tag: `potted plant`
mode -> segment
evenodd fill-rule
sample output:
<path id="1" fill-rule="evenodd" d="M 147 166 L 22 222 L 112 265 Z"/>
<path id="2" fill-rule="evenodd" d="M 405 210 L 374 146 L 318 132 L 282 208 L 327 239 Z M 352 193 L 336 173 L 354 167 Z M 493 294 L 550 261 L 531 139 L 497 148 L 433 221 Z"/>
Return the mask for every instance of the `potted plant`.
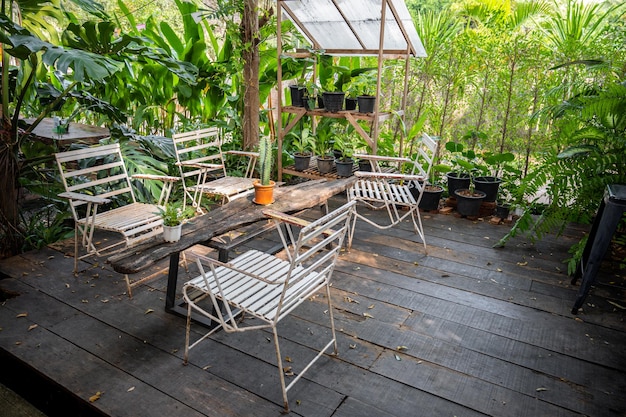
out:
<path id="1" fill-rule="evenodd" d="M 350 89 L 353 91 L 356 96 L 358 104 L 359 113 L 370 113 L 374 112 L 376 102 L 375 91 L 377 80 L 375 71 L 366 71 L 361 73 L 350 83 L 351 85 Z"/>
<path id="2" fill-rule="evenodd" d="M 193 208 L 189 207 L 183 209 L 178 205 L 172 204 L 168 204 L 164 207 L 159 207 L 159 214 L 163 221 L 163 239 L 167 242 L 175 242 L 180 240 L 182 232 L 182 225 L 185 220 L 194 216 Z"/>
<path id="3" fill-rule="evenodd" d="M 324 89 L 323 94 L 322 92 L 324 105 L 325 110 L 335 113 L 343 109 L 344 104 L 345 92 L 337 89 L 335 85 L 335 81 L 333 77 L 329 77 L 323 87 Z"/>
<path id="4" fill-rule="evenodd" d="M 273 191 L 276 183 L 270 179 L 272 168 L 272 146 L 270 136 L 264 135 L 260 138 L 259 145 L 259 169 L 260 179 L 253 183 L 255 191 L 253 202 L 260 205 L 267 205 L 274 202 Z"/>
<path id="5" fill-rule="evenodd" d="M 352 134 L 346 134 L 342 135 L 337 135 L 334 142 L 334 148 L 340 152 L 340 156 L 335 161 L 338 176 L 347 177 L 352 176 L 354 163 L 353 154 L 354 156 L 355 142 Z"/>
<path id="6" fill-rule="evenodd" d="M 455 190 L 455 194 L 457 202 L 457 211 L 461 216 L 470 217 L 475 217 L 479 215 L 481 205 L 486 194 L 485 192 L 476 189 L 471 185 L 470 188 L 458 189 Z"/>
<path id="7" fill-rule="evenodd" d="M 315 149 L 318 170 L 322 174 L 326 174 L 331 172 L 334 165 L 335 158 L 332 154 L 332 141 L 335 136 L 331 126 L 328 124 L 319 124 L 316 136 Z"/>
<path id="8" fill-rule="evenodd" d="M 314 143 L 314 135 L 310 133 L 310 128 L 303 128 L 299 135 L 295 133 L 289 133 L 293 138 L 292 142 L 295 170 L 299 171 L 303 171 L 309 168 L 310 164 L 310 160 L 312 155 L 311 151 Z"/>
<path id="9" fill-rule="evenodd" d="M 474 162 L 476 156 L 473 150 L 464 151 L 464 146 L 460 143 L 450 141 L 445 144 L 445 149 L 452 154 L 451 161 L 452 165 L 449 172 L 446 174 L 448 190 L 448 193 L 451 198 L 456 198 L 455 190 L 459 189 L 469 189 L 471 185 L 471 175 L 476 169 Z"/>

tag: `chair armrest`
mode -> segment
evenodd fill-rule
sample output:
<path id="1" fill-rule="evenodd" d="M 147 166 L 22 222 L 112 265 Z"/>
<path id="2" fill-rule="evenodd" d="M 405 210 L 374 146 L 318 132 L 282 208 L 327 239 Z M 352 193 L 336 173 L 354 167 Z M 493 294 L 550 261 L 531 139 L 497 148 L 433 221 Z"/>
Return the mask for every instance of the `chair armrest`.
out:
<path id="1" fill-rule="evenodd" d="M 414 181 L 424 181 L 425 177 L 421 175 L 412 175 L 396 173 L 381 173 L 375 172 L 357 171 L 353 174 L 360 178 L 383 179 L 397 180 Z"/>
<path id="2" fill-rule="evenodd" d="M 257 152 L 247 151 L 243 151 L 231 150 L 226 152 L 228 154 L 241 156 L 245 156 L 253 158 L 257 158 L 259 157 L 259 153 Z"/>
<path id="3" fill-rule="evenodd" d="M 379 155 L 357 154 L 352 155 L 357 158 L 362 159 L 370 160 L 380 162 L 400 162 L 413 163 L 414 161 L 408 158 L 404 157 L 381 156 Z"/>
<path id="4" fill-rule="evenodd" d="M 57 195 L 60 196 L 58 197 L 74 200 L 82 201 L 87 203 L 104 204 L 110 203 L 111 200 L 106 198 L 96 196 L 92 196 L 73 192 L 64 192 Z"/>
<path id="5" fill-rule="evenodd" d="M 178 163 L 177 161 L 176 165 L 181 166 L 182 166 L 192 167 L 213 170 L 220 169 L 224 168 L 222 164 L 213 164 L 194 162 L 182 162 Z"/>
<path id="6" fill-rule="evenodd" d="M 264 215 L 275 220 L 280 221 L 292 225 L 300 227 L 305 227 L 312 223 L 311 222 L 288 214 L 271 209 L 266 209 L 262 211 Z M 327 229 L 322 232 L 323 234 L 328 235 L 334 233 L 334 229 Z"/>
<path id="7" fill-rule="evenodd" d="M 276 210 L 270 209 L 266 209 L 261 211 L 266 217 L 280 221 L 289 224 L 300 227 L 305 227 L 311 223 L 304 219 L 293 216 Z"/>
<path id="8" fill-rule="evenodd" d="M 130 177 L 134 179 L 139 179 L 156 180 L 166 182 L 173 182 L 180 181 L 180 177 L 168 176 L 161 175 L 147 174 L 135 174 Z"/>

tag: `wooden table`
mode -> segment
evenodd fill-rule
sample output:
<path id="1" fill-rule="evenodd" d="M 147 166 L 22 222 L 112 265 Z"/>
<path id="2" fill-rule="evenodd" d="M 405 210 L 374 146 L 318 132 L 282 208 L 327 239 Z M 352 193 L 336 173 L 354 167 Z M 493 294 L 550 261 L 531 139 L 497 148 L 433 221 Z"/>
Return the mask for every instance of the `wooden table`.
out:
<path id="1" fill-rule="evenodd" d="M 236 199 L 204 215 L 196 217 L 183 226 L 183 234 L 180 241 L 172 243 L 166 243 L 160 238 L 129 248 L 112 256 L 108 259 L 115 271 L 126 274 L 131 274 L 139 272 L 166 257 L 170 257 L 166 298 L 166 311 L 178 314 L 184 313 L 175 306 L 175 300 L 180 252 L 185 250 L 195 245 L 207 242 L 212 238 L 233 230 L 255 223 L 266 218 L 262 211 L 267 208 L 286 213 L 294 213 L 310 208 L 324 205 L 330 197 L 346 190 L 356 181 L 356 176 L 332 181 L 323 180 L 308 181 L 296 185 L 279 187 L 274 190 L 275 196 L 275 202 L 269 206 L 263 206 L 252 203 L 252 196 Z"/>
<path id="2" fill-rule="evenodd" d="M 84 142 L 90 144 L 97 144 L 100 139 L 110 136 L 110 132 L 108 128 L 78 123 L 70 122 L 69 126 L 68 133 L 60 134 L 54 132 L 54 118 L 44 118 L 33 130 L 30 134 L 42 139 L 48 144 L 57 143 L 64 145 L 74 142 Z M 32 118 L 23 119 L 29 127 L 35 120 Z"/>

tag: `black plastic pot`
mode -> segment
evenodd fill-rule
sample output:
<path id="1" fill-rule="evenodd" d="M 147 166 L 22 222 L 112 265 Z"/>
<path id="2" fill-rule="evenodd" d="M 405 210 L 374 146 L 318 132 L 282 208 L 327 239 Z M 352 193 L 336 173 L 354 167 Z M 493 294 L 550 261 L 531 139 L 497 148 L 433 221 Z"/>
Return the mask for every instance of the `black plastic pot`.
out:
<path id="1" fill-rule="evenodd" d="M 359 112 L 362 113 L 373 113 L 375 108 L 376 98 L 375 96 L 363 95 L 357 97 Z"/>
<path id="2" fill-rule="evenodd" d="M 496 177 L 488 176 L 483 176 L 481 177 L 475 177 L 473 181 L 474 181 L 475 189 L 482 191 L 486 193 L 484 200 L 486 202 L 492 202 L 496 201 L 498 194 L 499 186 L 502 181 L 502 179 Z"/>
<path id="3" fill-rule="evenodd" d="M 355 110 L 357 107 L 357 98 L 347 97 L 345 99 L 345 109 L 348 110 Z"/>
<path id="4" fill-rule="evenodd" d="M 318 156 L 317 159 L 317 163 L 318 171 L 322 174 L 326 174 L 331 172 L 334 165 L 335 161 L 333 157 L 323 157 Z"/>
<path id="5" fill-rule="evenodd" d="M 507 219 L 509 215 L 510 211 L 510 206 L 507 204 L 498 204 L 496 207 L 495 212 L 495 216 L 501 219 Z"/>
<path id="6" fill-rule="evenodd" d="M 459 174 L 456 172 L 450 172 L 446 174 L 447 180 L 448 193 L 450 197 L 456 197 L 454 192 L 458 189 L 467 189 L 470 187 L 471 181 L 470 175 L 465 173 Z"/>
<path id="7" fill-rule="evenodd" d="M 302 86 L 295 85 L 291 85 L 290 87 L 291 99 L 292 106 L 299 107 L 304 107 L 304 103 L 303 98 L 305 91 L 306 93 L 306 88 Z"/>
<path id="8" fill-rule="evenodd" d="M 476 190 L 471 194 L 470 194 L 468 189 L 455 189 L 455 194 L 457 202 L 457 211 L 460 215 L 473 217 L 474 216 L 478 216 L 480 212 L 480 208 L 486 194 L 482 191 Z"/>
<path id="9" fill-rule="evenodd" d="M 372 170 L 370 161 L 365 159 L 362 159 L 358 161 L 359 171 L 370 172 Z"/>
<path id="10" fill-rule="evenodd" d="M 327 111 L 332 112 L 337 112 L 343 109 L 345 93 L 343 92 L 324 92 L 323 95 L 324 107 Z"/>
<path id="11" fill-rule="evenodd" d="M 444 190 L 443 187 L 436 185 L 427 185 L 424 190 L 421 200 L 419 202 L 418 207 L 423 210 L 428 211 L 436 210 L 439 208 L 440 200 Z"/>
<path id="12" fill-rule="evenodd" d="M 309 168 L 310 167 L 310 163 L 311 155 L 309 154 L 294 154 L 294 167 L 296 171 L 303 171 Z"/>
<path id="13" fill-rule="evenodd" d="M 348 158 L 346 159 L 337 159 L 335 162 L 337 173 L 339 176 L 344 177 L 348 177 L 352 175 L 352 173 L 354 162 L 352 159 Z"/>

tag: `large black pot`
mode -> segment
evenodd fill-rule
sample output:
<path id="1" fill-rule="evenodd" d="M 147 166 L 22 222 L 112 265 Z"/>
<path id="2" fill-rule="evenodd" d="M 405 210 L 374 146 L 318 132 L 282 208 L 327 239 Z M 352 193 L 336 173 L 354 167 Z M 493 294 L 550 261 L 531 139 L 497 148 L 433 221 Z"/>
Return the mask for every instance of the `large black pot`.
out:
<path id="1" fill-rule="evenodd" d="M 334 157 L 322 157 L 318 156 L 317 159 L 317 166 L 320 173 L 321 174 L 326 174 L 331 172 L 333 168 L 335 161 Z"/>
<path id="2" fill-rule="evenodd" d="M 455 194 L 457 202 L 457 211 L 460 215 L 473 217 L 474 216 L 478 216 L 480 212 L 480 208 L 486 194 L 482 191 L 474 190 L 473 194 L 470 194 L 468 189 L 455 189 Z"/>
<path id="3" fill-rule="evenodd" d="M 292 106 L 299 107 L 304 107 L 304 103 L 303 98 L 305 91 L 306 93 L 306 89 L 304 86 L 292 85 L 290 86 L 291 100 Z"/>
<path id="4" fill-rule="evenodd" d="M 357 97 L 359 112 L 362 113 L 373 113 L 375 108 L 376 98 L 375 96 L 363 95 Z"/>
<path id="5" fill-rule="evenodd" d="M 443 187 L 436 185 L 426 185 L 421 199 L 418 204 L 418 207 L 423 210 L 428 211 L 436 210 L 439 208 L 440 200 L 444 190 Z"/>
<path id="6" fill-rule="evenodd" d="M 467 189 L 470 187 L 471 181 L 469 174 L 463 173 L 460 174 L 456 172 L 450 172 L 446 174 L 447 179 L 448 193 L 449 196 L 454 198 L 456 189 Z"/>
<path id="7" fill-rule="evenodd" d="M 338 175 L 342 177 L 348 177 L 352 175 L 354 162 L 351 158 L 342 159 L 344 158 L 340 159 L 336 159 L 335 163 L 337 174 Z"/>
<path id="8" fill-rule="evenodd" d="M 499 186 L 502 181 L 502 179 L 496 177 L 488 176 L 483 176 L 481 177 L 475 177 L 473 181 L 474 181 L 475 189 L 482 191 L 486 193 L 484 200 L 486 202 L 495 202 L 498 194 Z"/>
<path id="9" fill-rule="evenodd" d="M 324 92 L 323 95 L 324 107 L 327 111 L 332 112 L 337 112 L 343 109 L 344 102 L 345 92 Z"/>
<path id="10" fill-rule="evenodd" d="M 294 167 L 296 171 L 303 171 L 309 168 L 310 166 L 311 154 L 301 154 L 297 153 L 295 154 L 294 155 Z"/>

